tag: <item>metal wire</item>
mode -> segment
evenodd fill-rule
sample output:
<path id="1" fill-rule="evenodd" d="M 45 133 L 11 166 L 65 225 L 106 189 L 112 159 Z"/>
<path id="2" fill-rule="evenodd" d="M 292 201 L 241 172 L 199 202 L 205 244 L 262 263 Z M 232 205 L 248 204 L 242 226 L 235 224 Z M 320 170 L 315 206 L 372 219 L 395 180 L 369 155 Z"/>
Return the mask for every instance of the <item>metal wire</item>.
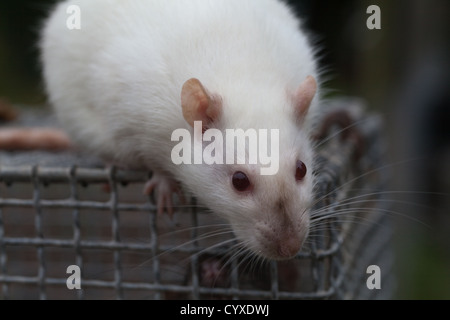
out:
<path id="1" fill-rule="evenodd" d="M 148 178 L 148 173 L 123 171 L 112 168 L 59 167 L 27 166 L 0 166 L 0 287 L 0 298 L 79 299 L 106 298 L 126 299 L 135 297 L 155 299 L 188 298 L 196 299 L 222 297 L 237 299 L 249 298 L 264 299 L 316 299 L 389 297 L 393 290 L 373 291 L 367 289 L 365 269 L 370 264 L 380 264 L 389 275 L 393 257 L 386 248 L 390 238 L 389 224 L 382 208 L 385 203 L 379 194 L 368 202 L 363 216 L 371 223 L 359 224 L 350 222 L 352 215 L 335 217 L 336 212 L 342 210 L 343 200 L 354 190 L 369 187 L 377 190 L 383 187 L 383 179 L 378 171 L 376 179 L 353 179 L 362 173 L 380 166 L 380 128 L 378 122 L 370 119 L 364 127 L 365 139 L 370 142 L 370 148 L 356 166 L 350 156 L 355 147 L 352 143 L 334 139 L 321 149 L 319 160 L 316 209 L 327 207 L 329 219 L 324 222 L 324 227 L 311 237 L 309 244 L 290 265 L 274 262 L 253 265 L 235 258 L 227 263 L 233 243 L 228 241 L 218 246 L 205 241 L 209 232 L 204 225 L 211 215 L 197 206 L 195 199 L 179 213 L 175 225 L 157 216 L 153 201 L 126 189 L 138 190 Z M 204 265 L 204 256 L 209 256 L 229 272 L 226 284 L 205 285 L 201 270 Z M 69 275 L 64 271 L 68 265 L 78 265 L 82 271 L 81 290 L 69 290 L 65 284 Z M 69 191 L 63 198 L 44 196 L 46 188 Z M 59 217 L 64 217 L 65 234 L 57 232 Z M 136 230 L 145 230 L 144 241 L 140 240 Z M 109 193 L 99 191 L 104 184 L 108 185 Z M 27 198 L 25 190 L 31 186 L 32 196 Z M 96 228 L 101 225 L 107 226 L 99 234 Z M 132 225 L 134 232 L 123 231 Z M 28 212 L 32 212 L 34 219 L 30 222 Z M 54 271 L 53 265 L 65 266 Z M 184 229 L 177 229 L 176 223 L 182 224 Z M 134 223 L 131 218 L 133 214 L 139 222 Z M 139 255 L 140 259 L 131 259 L 131 255 Z M 23 226 L 19 231 L 15 230 L 16 225 Z M 296 280 L 290 280 L 294 271 Z M 26 227 L 31 224 L 33 233 Z"/>

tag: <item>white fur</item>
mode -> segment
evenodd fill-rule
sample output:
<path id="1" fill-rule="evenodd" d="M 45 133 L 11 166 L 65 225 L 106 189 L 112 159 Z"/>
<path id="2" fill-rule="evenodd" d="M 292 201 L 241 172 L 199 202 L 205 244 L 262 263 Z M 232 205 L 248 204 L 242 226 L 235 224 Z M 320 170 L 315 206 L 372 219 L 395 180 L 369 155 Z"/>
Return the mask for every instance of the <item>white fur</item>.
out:
<path id="1" fill-rule="evenodd" d="M 164 171 L 179 179 L 207 205 L 225 216 L 233 216 L 240 225 L 245 224 L 235 211 L 247 210 L 251 219 L 262 219 L 258 213 L 264 205 L 258 202 L 277 198 L 273 184 L 285 184 L 289 194 L 293 197 L 292 204 L 298 211 L 305 210 L 312 194 L 312 152 L 308 140 L 307 119 L 302 129 L 293 120 L 293 93 L 309 74 L 318 77 L 312 51 L 298 21 L 284 3 L 273 0 L 72 0 L 59 4 L 45 25 L 41 42 L 45 81 L 50 100 L 63 124 L 74 140 L 84 147 L 117 164 Z M 174 144 L 170 142 L 172 131 L 178 128 L 190 128 L 182 116 L 180 98 L 182 83 L 193 77 L 198 78 L 209 92 L 219 95 L 223 101 L 223 116 L 220 121 L 220 128 L 279 128 L 282 141 L 281 152 L 283 157 L 279 175 L 265 178 L 252 177 L 258 184 L 259 195 L 251 199 L 243 199 L 230 186 L 229 175 L 232 170 L 215 167 L 175 166 L 170 160 L 170 153 Z M 69 4 L 77 4 L 81 10 L 81 30 L 69 30 L 66 26 L 67 15 L 66 10 Z M 301 158 L 310 168 L 304 187 L 291 182 L 297 158 Z M 313 100 L 308 118 L 316 112 L 317 99 Z"/>

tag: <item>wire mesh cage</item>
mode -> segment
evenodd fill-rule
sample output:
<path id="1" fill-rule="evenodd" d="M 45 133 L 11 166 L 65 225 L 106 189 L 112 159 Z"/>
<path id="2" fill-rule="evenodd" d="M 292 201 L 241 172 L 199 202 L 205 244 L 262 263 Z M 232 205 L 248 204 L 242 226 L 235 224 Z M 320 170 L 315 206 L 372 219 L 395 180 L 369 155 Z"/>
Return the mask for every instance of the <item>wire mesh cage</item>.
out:
<path id="1" fill-rule="evenodd" d="M 46 153 L 1 153 L 0 161 L 0 299 L 276 299 L 348 299 L 389 298 L 393 293 L 392 258 L 389 244 L 391 230 L 385 206 L 387 202 L 382 200 L 385 178 L 380 170 L 383 149 L 380 120 L 361 112 L 358 121 L 366 146 L 363 156 L 356 162 L 350 156 L 356 148 L 354 141 L 329 137 L 321 143 L 318 155 L 317 178 L 317 209 L 321 209 L 321 228 L 312 230 L 308 242 L 296 258 L 285 262 L 268 261 L 255 263 L 238 257 L 233 251 L 234 240 L 229 234 L 220 232 L 224 222 L 195 203 L 195 199 L 188 205 L 180 207 L 173 220 L 157 215 L 153 202 L 142 194 L 143 185 L 150 175 L 145 172 L 131 172 L 98 166 L 74 155 Z M 383 290 L 371 290 L 366 286 L 367 267 L 371 265 L 378 265 L 383 271 Z M 68 266 L 78 266 L 81 273 L 81 289 L 69 289 L 68 280 L 71 275 Z"/>

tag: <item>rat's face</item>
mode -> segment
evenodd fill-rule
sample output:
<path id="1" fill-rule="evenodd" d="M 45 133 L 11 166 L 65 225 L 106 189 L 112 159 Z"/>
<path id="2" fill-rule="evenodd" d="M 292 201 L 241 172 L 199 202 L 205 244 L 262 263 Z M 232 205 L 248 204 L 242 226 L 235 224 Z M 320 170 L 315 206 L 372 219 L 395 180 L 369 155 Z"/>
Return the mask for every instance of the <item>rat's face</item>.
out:
<path id="1" fill-rule="evenodd" d="M 302 153 L 293 151 L 281 150 L 280 166 L 276 175 L 261 175 L 258 166 L 244 165 L 234 165 L 227 168 L 227 181 L 223 181 L 226 195 L 231 199 L 224 214 L 228 219 L 238 240 L 248 249 L 260 256 L 271 259 L 279 260 L 292 258 L 299 252 L 308 234 L 310 219 L 310 207 L 312 203 L 313 191 L 312 158 L 309 146 L 303 146 Z"/>

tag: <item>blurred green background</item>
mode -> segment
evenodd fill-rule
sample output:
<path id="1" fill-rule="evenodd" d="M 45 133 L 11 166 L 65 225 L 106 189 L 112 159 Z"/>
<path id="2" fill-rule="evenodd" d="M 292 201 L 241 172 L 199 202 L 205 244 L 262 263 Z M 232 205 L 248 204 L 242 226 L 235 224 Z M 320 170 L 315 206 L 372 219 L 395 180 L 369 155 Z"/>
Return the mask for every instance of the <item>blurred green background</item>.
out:
<path id="1" fill-rule="evenodd" d="M 394 210 L 408 217 L 393 214 L 397 228 L 394 235 L 396 249 L 395 262 L 398 279 L 396 299 L 450 299 L 450 132 L 449 128 L 450 118 L 449 78 L 450 70 L 450 0 L 403 0 L 389 1 L 341 0 L 290 0 L 292 4 L 306 20 L 306 27 L 311 33 L 319 49 L 321 67 L 326 70 L 328 97 L 347 95 L 361 97 L 367 102 L 371 109 L 383 115 L 386 123 L 386 135 L 390 143 L 389 162 L 403 165 L 392 165 L 392 189 L 408 191 L 398 195 L 398 201 L 408 204 L 395 206 Z M 0 5 L 0 99 L 8 100 L 14 104 L 40 107 L 46 102 L 40 75 L 37 44 L 41 23 L 55 0 L 1 0 Z M 365 23 L 369 16 L 366 12 L 367 7 L 374 4 L 381 8 L 382 30 L 368 30 Z"/>

